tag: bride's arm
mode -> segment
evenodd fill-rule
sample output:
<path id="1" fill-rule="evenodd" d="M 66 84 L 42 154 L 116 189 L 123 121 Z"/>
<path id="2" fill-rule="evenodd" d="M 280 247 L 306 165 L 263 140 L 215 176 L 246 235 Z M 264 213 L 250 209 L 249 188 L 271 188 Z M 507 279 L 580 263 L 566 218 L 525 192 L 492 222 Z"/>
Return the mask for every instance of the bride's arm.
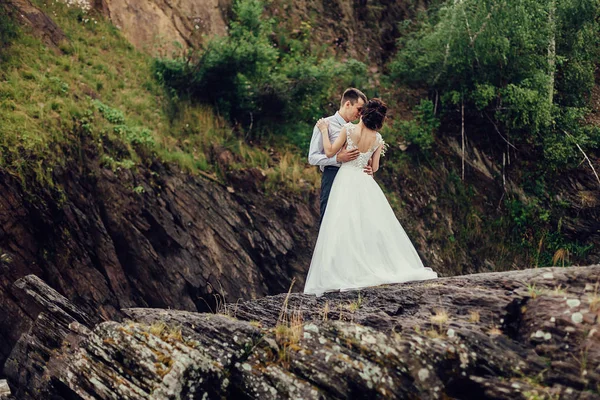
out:
<path id="1" fill-rule="evenodd" d="M 347 131 L 345 127 L 341 130 L 340 134 L 332 145 L 329 138 L 328 129 L 328 122 L 324 120 L 318 120 L 317 126 L 320 130 L 322 134 L 323 138 L 323 146 L 327 157 L 331 157 L 338 153 L 338 152 L 343 146 L 346 140 Z"/>
<path id="2" fill-rule="evenodd" d="M 372 156 L 371 161 L 372 159 L 372 172 L 375 173 L 379 168 L 379 163 L 382 149 L 383 145 L 380 145 L 375 151 Z"/>

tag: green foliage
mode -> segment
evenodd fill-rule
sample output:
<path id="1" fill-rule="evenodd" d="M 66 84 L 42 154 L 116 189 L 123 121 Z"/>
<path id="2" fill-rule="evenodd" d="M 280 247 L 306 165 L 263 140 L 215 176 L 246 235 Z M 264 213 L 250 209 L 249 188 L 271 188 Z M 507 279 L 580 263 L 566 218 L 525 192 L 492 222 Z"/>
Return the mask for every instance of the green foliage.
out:
<path id="1" fill-rule="evenodd" d="M 539 265 L 550 265 L 556 251 L 575 256 L 589 251 L 588 245 L 574 242 L 560 233 L 560 206 L 552 203 L 552 187 L 546 183 L 558 173 L 581 164 L 582 156 L 580 149 L 591 155 L 600 146 L 600 128 L 588 124 L 585 119 L 593 105 L 589 104 L 595 69 L 600 57 L 600 43 L 597 33 L 600 29 L 600 3 L 594 0 L 526 0 L 518 2 L 503 2 L 496 0 L 447 1 L 440 7 L 421 13 L 415 20 L 402 22 L 400 28 L 404 33 L 398 41 L 399 50 L 389 66 L 392 78 L 400 84 L 424 87 L 439 96 L 438 115 L 451 126 L 460 127 L 462 105 L 465 110 L 465 121 L 470 140 L 482 139 L 492 150 L 506 148 L 505 137 L 517 147 L 519 161 L 524 168 L 523 185 L 529 199 L 526 203 L 515 200 L 505 201 L 506 214 L 501 225 L 512 232 L 509 241 L 519 250 L 531 255 Z M 415 110 L 415 119 L 411 121 L 397 121 L 393 128 L 405 139 L 416 144 L 422 150 L 427 149 L 432 129 Z M 454 202 L 459 202 L 457 193 L 453 192 Z M 453 238 L 444 236 L 446 242 L 451 242 Z"/>
<path id="2" fill-rule="evenodd" d="M 14 12 L 9 6 L 4 4 L 0 4 L 0 64 L 7 56 L 7 50 L 13 41 L 18 37 L 19 29 L 17 25 L 14 20 Z"/>
<path id="3" fill-rule="evenodd" d="M 127 123 L 124 113 L 121 110 L 112 108 L 98 100 L 93 100 L 93 104 L 106 120 L 112 124 L 113 124 L 112 131 L 116 134 L 118 138 L 123 139 L 128 143 L 134 146 L 136 149 L 144 151 L 152 150 L 156 145 L 152 132 L 148 128 L 132 125 Z M 88 120 L 84 120 L 84 123 L 88 123 Z"/>
<path id="4" fill-rule="evenodd" d="M 518 200 L 512 199 L 505 202 L 506 207 L 509 214 L 513 221 L 513 226 L 520 231 L 527 229 L 536 229 L 535 223 L 539 229 L 540 224 L 548 223 L 550 216 L 549 211 L 541 207 L 538 200 L 534 198 L 530 203 L 524 203 Z"/>
<path id="5" fill-rule="evenodd" d="M 583 259 L 593 247 L 593 244 L 574 241 L 566 237 L 561 231 L 562 219 L 553 217 L 551 208 L 547 208 L 542 205 L 539 198 L 530 198 L 527 203 L 515 199 L 505 200 L 505 205 L 511 220 L 513 239 L 517 240 L 516 246 L 527 251 L 537 267 L 551 266 L 556 264 L 557 255 L 560 254 L 564 265 L 570 265 L 573 260 Z"/>
<path id="6" fill-rule="evenodd" d="M 138 194 L 142 194 L 145 193 L 145 190 L 143 186 L 137 186 L 132 189 L 134 193 Z"/>
<path id="7" fill-rule="evenodd" d="M 0 34 L 3 45 L 0 53 L 5 54 L 4 44 L 10 42 L 10 56 L 0 69 L 0 113 L 2 121 L 0 125 L 0 168 L 19 179 L 29 188 L 37 184 L 57 190 L 54 172 L 57 166 L 64 166 L 73 161 L 73 154 L 82 154 L 81 145 L 91 146 L 104 165 L 116 168 L 129 168 L 151 159 L 170 160 L 169 154 L 178 144 L 162 106 L 164 100 L 162 89 L 153 79 L 148 57 L 136 51 L 132 47 L 109 22 L 103 19 L 96 20 L 81 10 L 59 2 L 35 3 L 56 22 L 69 38 L 69 42 L 60 45 L 61 52 L 49 50 L 39 38 L 9 30 L 6 21 L 11 21 L 3 5 L 0 11 Z M 101 102 L 91 100 L 100 90 L 104 91 Z"/>
<path id="8" fill-rule="evenodd" d="M 590 243 L 582 243 L 578 241 L 571 241 L 567 238 L 558 230 L 557 231 L 547 232 L 544 238 L 543 236 L 542 249 L 538 258 L 538 266 L 546 266 L 561 265 L 556 262 L 556 254 L 560 251 L 564 252 L 567 259 L 563 262 L 565 266 L 572 265 L 573 260 L 581 260 L 593 249 L 594 245 Z"/>
<path id="9" fill-rule="evenodd" d="M 122 111 L 110 107 L 104 104 L 98 100 L 94 100 L 93 103 L 96 107 L 109 122 L 113 124 L 125 124 L 125 117 Z"/>
<path id="10" fill-rule="evenodd" d="M 101 165 L 110 169 L 115 172 L 121 169 L 125 169 L 129 170 L 135 166 L 135 162 L 129 159 L 125 159 L 121 161 L 117 161 L 111 155 L 104 154 L 101 158 Z"/>
<path id="11" fill-rule="evenodd" d="M 557 172 L 565 168 L 577 166 L 580 162 L 582 156 L 576 145 L 578 145 L 585 149 L 597 149 L 600 144 L 600 127 L 593 125 L 586 125 L 584 117 L 588 110 L 578 107 L 562 107 L 556 111 L 557 115 L 555 129 L 547 131 L 542 138 L 542 144 L 544 157 L 548 162 L 547 166 L 551 172 Z"/>
<path id="12" fill-rule="evenodd" d="M 399 51 L 390 64 L 391 76 L 398 81 L 406 84 L 425 85 L 439 93 L 441 100 L 441 111 L 457 119 L 456 105 L 463 103 L 472 120 L 474 115 L 481 115 L 485 124 L 490 116 L 502 132 L 508 133 L 515 144 L 531 144 L 540 156 L 546 158 L 545 166 L 552 170 L 572 165 L 578 150 L 574 144 L 563 131 L 565 125 L 569 126 L 569 132 L 583 148 L 593 148 L 595 132 L 587 127 L 582 117 L 589 111 L 586 107 L 594 80 L 594 70 L 600 54 L 600 43 L 597 33 L 600 29 L 600 3 L 594 0 L 526 0 L 518 2 L 501 2 L 497 0 L 464 0 L 459 2 L 449 2 L 416 20 L 403 23 L 406 34 L 398 40 Z M 498 134 L 495 140 L 502 140 Z"/>
<path id="13" fill-rule="evenodd" d="M 439 127 L 439 120 L 434 114 L 434 105 L 432 101 L 428 100 L 421 100 L 420 104 L 413 110 L 414 119 L 409 121 L 403 120 L 399 120 L 394 122 L 392 129 L 398 133 L 404 140 L 416 146 L 422 151 L 426 152 L 430 150 L 434 140 L 434 135 Z"/>
<path id="14" fill-rule="evenodd" d="M 213 104 L 218 112 L 227 116 L 232 122 L 241 124 L 252 137 L 259 137 L 267 132 L 286 133 L 298 144 L 304 144 L 309 140 L 312 130 L 310 126 L 328 107 L 333 92 L 338 97 L 341 88 L 360 81 L 366 74 L 366 66 L 355 59 L 342 63 L 330 58 L 314 55 L 310 39 L 310 25 L 304 22 L 301 33 L 295 38 L 285 36 L 273 37 L 274 21 L 263 17 L 263 2 L 256 0 L 239 0 L 234 2 L 228 37 L 215 38 L 208 43 L 197 61 L 181 60 L 158 60 L 155 64 L 156 77 L 168 87 L 177 98 L 185 97 Z"/>
<path id="15" fill-rule="evenodd" d="M 44 2 L 36 0 L 34 4 L 51 17 L 69 39 L 60 44 L 60 51 L 52 51 L 38 38 L 32 35 L 20 34 L 3 7 L 0 11 L 0 29 L 2 37 L 0 79 L 0 169 L 20 180 L 28 190 L 41 186 L 56 192 L 58 202 L 64 195 L 57 184 L 55 171 L 81 161 L 79 157 L 97 156 L 102 166 L 117 172 L 153 162 L 165 162 L 185 173 L 209 175 L 211 179 L 221 180 L 220 171 L 214 162 L 214 146 L 225 148 L 233 153 L 235 161 L 227 167 L 232 169 L 257 167 L 269 176 L 277 174 L 277 191 L 307 191 L 318 187 L 320 177 L 315 170 L 306 168 L 303 156 L 273 159 L 272 151 L 250 145 L 241 140 L 237 132 L 209 106 L 187 101 L 172 90 L 166 96 L 164 87 L 156 81 L 153 59 L 135 49 L 108 20 L 61 2 Z M 244 29 L 265 28 L 251 23 L 263 10 L 252 8 L 240 11 Z M 311 42 L 304 32 L 311 32 L 307 24 L 296 38 L 298 45 Z M 313 130 L 296 119 L 298 131 L 308 134 Z M 299 86 L 285 88 L 297 96 L 302 96 Z M 247 30 L 235 37 L 240 42 L 257 40 L 241 37 Z M 354 63 L 348 68 L 354 73 L 361 64 Z M 257 134 L 258 121 L 250 132 Z M 271 33 L 261 30 L 262 39 Z M 186 63 L 172 65 L 188 68 Z M 254 16 L 248 11 L 259 10 Z M 304 103 L 309 112 L 311 104 Z M 277 48 L 278 58 L 283 53 Z M 5 44 L 10 42 L 8 53 Z M 286 126 L 290 131 L 296 127 Z"/>

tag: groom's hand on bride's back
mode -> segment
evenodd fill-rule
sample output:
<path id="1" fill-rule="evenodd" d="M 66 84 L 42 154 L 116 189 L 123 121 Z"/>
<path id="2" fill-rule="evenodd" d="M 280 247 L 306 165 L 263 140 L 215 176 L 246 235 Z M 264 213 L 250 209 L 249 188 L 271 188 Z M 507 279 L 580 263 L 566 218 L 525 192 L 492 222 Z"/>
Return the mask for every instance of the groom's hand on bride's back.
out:
<path id="1" fill-rule="evenodd" d="M 359 150 L 358 149 L 354 149 L 349 151 L 347 150 L 346 146 L 344 146 L 337 155 L 336 158 L 337 161 L 342 163 L 351 161 L 357 158 L 359 154 Z"/>
<path id="2" fill-rule="evenodd" d="M 373 176 L 372 161 L 372 159 L 369 159 L 368 164 L 365 166 L 363 171 L 367 174 L 371 176 Z"/>

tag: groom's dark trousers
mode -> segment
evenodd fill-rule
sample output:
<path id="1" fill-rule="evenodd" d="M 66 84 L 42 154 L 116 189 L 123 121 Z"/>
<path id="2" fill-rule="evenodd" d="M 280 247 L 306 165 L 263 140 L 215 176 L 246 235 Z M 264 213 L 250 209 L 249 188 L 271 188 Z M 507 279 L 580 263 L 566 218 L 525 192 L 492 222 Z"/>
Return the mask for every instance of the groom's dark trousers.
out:
<path id="1" fill-rule="evenodd" d="M 321 225 L 324 216 L 332 185 L 338 171 L 340 167 L 334 166 L 326 166 L 323 171 L 321 184 L 320 203 L 320 223 Z"/>

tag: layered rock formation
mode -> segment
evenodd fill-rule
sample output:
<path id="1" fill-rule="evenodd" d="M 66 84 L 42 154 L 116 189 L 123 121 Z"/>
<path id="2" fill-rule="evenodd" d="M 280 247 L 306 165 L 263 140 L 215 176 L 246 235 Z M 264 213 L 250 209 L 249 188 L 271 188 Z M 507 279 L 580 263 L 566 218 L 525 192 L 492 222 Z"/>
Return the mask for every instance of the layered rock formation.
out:
<path id="1" fill-rule="evenodd" d="M 32 331 L 20 341 L 9 361 L 9 379 L 25 385 L 16 395 L 21 398 L 41 398 L 34 394 L 60 399 L 262 398 L 380 398 L 531 399 L 536 398 L 599 399 L 600 340 L 598 325 L 600 266 L 541 269 L 473 275 L 367 289 L 363 291 L 329 294 L 320 298 L 297 294 L 276 296 L 226 306 L 220 315 L 153 309 L 126 309 L 127 322 L 103 322 L 93 329 L 78 310 L 31 275 L 15 284 L 31 294 L 44 309 Z"/>
<path id="2" fill-rule="evenodd" d="M 199 311 L 214 309 L 220 303 L 260 297 L 270 294 L 285 292 L 294 276 L 302 280 L 309 262 L 317 230 L 318 212 L 314 199 L 300 201 L 277 195 L 266 197 L 258 189 L 262 175 L 245 172 L 231 172 L 231 187 L 204 178 L 185 175 L 158 164 L 138 170 L 110 170 L 101 167 L 92 150 L 65 170 L 55 170 L 55 180 L 63 185 L 62 191 L 21 186 L 20 181 L 0 173 L 0 352 L 0 366 L 22 333 L 30 327 L 36 316 L 36 310 L 19 300 L 10 288 L 15 280 L 33 272 L 88 313 L 108 318 L 118 317 L 121 308 L 147 306 Z"/>
<path id="3" fill-rule="evenodd" d="M 138 306 L 165 307 L 196 311 L 213 309 L 220 303 L 253 298 L 286 291 L 293 276 L 302 280 L 306 272 L 317 231 L 318 210 L 314 195 L 301 199 L 280 195 L 266 196 L 262 189 L 263 176 L 259 170 L 226 171 L 225 184 L 210 177 L 189 176 L 158 163 L 137 168 L 112 170 L 103 168 L 93 145 L 82 132 L 69 132 L 68 168 L 54 168 L 54 187 L 39 186 L 33 176 L 18 178 L 0 170 L 0 367 L 22 333 L 30 328 L 37 312 L 13 294 L 10 288 L 15 280 L 32 273 L 41 277 L 51 286 L 87 312 L 109 318 L 118 318 L 121 308 Z M 17 17 L 50 45 L 59 46 L 66 36 L 51 19 L 28 0 L 9 0 L 9 4 Z M 178 4 L 171 4 L 181 13 L 191 16 L 206 10 L 206 4 Z M 87 9 L 117 7 L 119 2 L 81 1 L 69 2 Z M 225 149 L 213 149 L 210 162 L 218 164 Z M 139 31 L 137 22 L 129 27 Z"/>

